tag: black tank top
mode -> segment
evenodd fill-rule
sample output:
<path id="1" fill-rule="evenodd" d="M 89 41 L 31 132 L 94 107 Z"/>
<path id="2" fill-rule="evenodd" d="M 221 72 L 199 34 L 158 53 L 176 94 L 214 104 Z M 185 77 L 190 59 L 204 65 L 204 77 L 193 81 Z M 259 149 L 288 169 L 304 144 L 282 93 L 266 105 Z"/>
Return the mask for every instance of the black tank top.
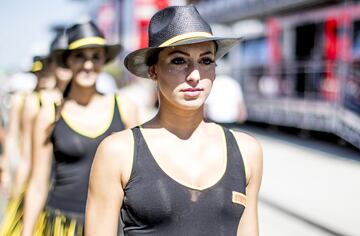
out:
<path id="1" fill-rule="evenodd" d="M 227 158 L 226 171 L 220 180 L 212 186 L 203 190 L 192 189 L 177 182 L 171 178 L 158 166 L 147 145 L 143 137 L 139 128 L 132 128 L 135 143 L 134 154 L 134 159 L 131 176 L 127 185 L 124 190 L 124 198 L 121 212 L 124 225 L 124 236 L 150 235 L 163 236 L 195 236 L 208 235 L 221 236 L 219 235 L 229 236 L 236 235 L 238 225 L 246 204 L 245 190 L 246 186 L 245 171 L 241 154 L 234 136 L 228 129 L 224 128 L 225 137 L 226 137 Z"/>
<path id="2" fill-rule="evenodd" d="M 113 117 L 110 124 L 104 132 L 96 137 L 90 137 L 82 134 L 76 131 L 67 124 L 62 115 L 56 123 L 51 137 L 51 141 L 53 145 L 54 163 L 53 171 L 54 177 L 52 188 L 49 193 L 47 206 L 51 208 L 58 209 L 69 212 L 84 214 L 87 196 L 90 170 L 97 147 L 104 138 L 115 132 L 123 130 L 125 126 L 121 118 L 115 96 L 114 97 Z"/>

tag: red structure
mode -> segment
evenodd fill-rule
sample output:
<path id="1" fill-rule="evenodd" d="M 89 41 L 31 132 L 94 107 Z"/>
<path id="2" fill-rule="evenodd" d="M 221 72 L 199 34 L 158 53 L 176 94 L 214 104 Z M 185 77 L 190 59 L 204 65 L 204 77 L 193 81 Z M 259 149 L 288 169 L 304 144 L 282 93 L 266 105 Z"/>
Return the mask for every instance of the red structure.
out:
<path id="1" fill-rule="evenodd" d="M 157 11 L 166 7 L 169 5 L 168 0 L 136 0 L 135 5 L 135 19 L 137 23 L 137 27 L 139 31 L 139 48 L 144 48 L 148 46 L 148 40 L 147 42 L 148 34 L 148 27 L 151 16 Z"/>
<path id="2" fill-rule="evenodd" d="M 241 58 L 237 76 L 243 87 L 248 110 L 248 119 L 252 121 L 261 122 L 304 129 L 335 133 L 360 149 L 360 10 L 360 4 L 347 4 L 314 9 L 310 11 L 300 11 L 289 14 L 270 17 L 265 20 L 266 28 L 262 35 L 244 37 L 239 52 Z M 264 87 L 262 81 L 268 81 L 265 86 L 274 88 L 270 94 Z"/>

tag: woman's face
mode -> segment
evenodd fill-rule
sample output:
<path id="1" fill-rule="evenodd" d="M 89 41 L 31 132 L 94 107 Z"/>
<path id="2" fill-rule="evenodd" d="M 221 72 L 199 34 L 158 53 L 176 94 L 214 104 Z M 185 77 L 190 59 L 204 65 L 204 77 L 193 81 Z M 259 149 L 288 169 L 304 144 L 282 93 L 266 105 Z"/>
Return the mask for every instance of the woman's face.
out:
<path id="1" fill-rule="evenodd" d="M 105 63 L 105 52 L 104 48 L 86 48 L 84 49 L 80 49 L 71 51 L 67 59 L 67 63 L 69 67 L 73 74 L 74 83 L 75 82 L 81 86 L 86 87 L 90 87 L 95 86 L 96 80 L 101 72 L 103 67 Z"/>
<path id="2" fill-rule="evenodd" d="M 37 88 L 41 90 L 44 89 L 52 89 L 55 87 L 56 81 L 52 71 L 48 68 L 45 69 L 39 72 L 36 72 L 35 74 L 37 78 Z"/>
<path id="3" fill-rule="evenodd" d="M 61 66 L 57 66 L 55 69 L 55 72 L 54 72 L 57 79 L 61 81 L 66 82 L 70 81 L 70 80 L 72 77 L 72 73 L 70 69 L 59 67 Z"/>
<path id="4" fill-rule="evenodd" d="M 214 42 L 206 42 L 202 43 L 166 48 L 159 53 L 158 63 L 150 67 L 149 72 L 150 78 L 156 81 L 159 89 L 161 99 L 165 98 L 170 103 L 178 107 L 189 110 L 197 109 L 203 105 L 210 92 L 213 80 L 215 79 L 215 46 Z"/>

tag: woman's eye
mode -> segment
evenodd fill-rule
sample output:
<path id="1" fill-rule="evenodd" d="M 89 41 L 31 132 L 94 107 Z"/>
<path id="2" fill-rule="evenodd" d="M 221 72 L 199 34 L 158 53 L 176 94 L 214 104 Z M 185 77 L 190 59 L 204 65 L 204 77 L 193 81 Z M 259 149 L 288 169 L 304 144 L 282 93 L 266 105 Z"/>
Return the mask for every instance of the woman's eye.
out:
<path id="1" fill-rule="evenodd" d="M 95 54 L 92 58 L 95 62 L 96 61 L 100 60 L 100 55 L 99 54 Z"/>
<path id="2" fill-rule="evenodd" d="M 171 63 L 176 65 L 180 65 L 185 63 L 185 60 L 183 58 L 179 57 L 173 59 L 172 58 Z"/>
<path id="3" fill-rule="evenodd" d="M 77 53 L 73 56 L 77 59 L 81 59 L 85 56 L 81 53 Z"/>
<path id="4" fill-rule="evenodd" d="M 214 60 L 211 58 L 202 58 L 201 61 L 201 63 L 205 65 L 209 65 L 214 63 Z"/>

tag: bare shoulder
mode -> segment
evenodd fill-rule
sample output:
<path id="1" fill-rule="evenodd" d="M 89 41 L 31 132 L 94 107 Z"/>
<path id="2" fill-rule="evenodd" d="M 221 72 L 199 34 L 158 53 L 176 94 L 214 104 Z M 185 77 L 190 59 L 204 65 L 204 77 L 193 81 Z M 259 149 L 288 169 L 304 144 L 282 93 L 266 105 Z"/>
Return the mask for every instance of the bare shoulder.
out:
<path id="1" fill-rule="evenodd" d="M 32 120 L 35 116 L 39 110 L 40 107 L 38 98 L 36 94 L 34 93 L 28 94 L 25 98 L 22 114 L 23 118 L 26 120 Z"/>
<path id="2" fill-rule="evenodd" d="M 22 93 L 14 93 L 11 97 L 11 101 L 12 107 L 21 108 L 19 107 L 23 106 L 25 98 L 26 98 L 26 94 Z"/>
<path id="3" fill-rule="evenodd" d="M 120 174 L 123 183 L 127 183 L 132 167 L 133 156 L 134 142 L 132 131 L 128 129 L 113 134 L 104 139 L 100 144 L 97 149 L 94 162 L 94 169 L 99 169 L 99 167 L 109 172 L 109 173 L 114 171 Z"/>
<path id="4" fill-rule="evenodd" d="M 62 98 L 62 94 L 58 91 L 54 89 L 47 89 L 49 90 L 44 90 L 40 92 L 41 101 L 43 104 L 47 104 L 60 103 Z"/>
<path id="5" fill-rule="evenodd" d="M 27 109 L 35 109 L 39 107 L 39 95 L 35 92 L 33 92 L 31 93 L 26 96 L 25 95 L 24 102 L 24 108 Z"/>
<path id="6" fill-rule="evenodd" d="M 263 158 L 263 152 L 262 147 L 259 141 L 254 137 L 249 134 L 243 132 L 231 130 L 235 137 L 244 161 L 245 167 L 247 170 L 247 178 L 250 178 L 253 174 L 260 175 L 260 177 L 262 172 Z"/>
<path id="7" fill-rule="evenodd" d="M 46 129 L 52 124 L 55 122 L 55 109 L 54 105 L 46 104 L 39 108 L 39 109 L 35 117 L 35 123 L 36 129 L 41 129 L 39 130 Z"/>
<path id="8" fill-rule="evenodd" d="M 247 133 L 242 132 L 233 130 L 230 131 L 234 134 L 234 135 L 240 148 L 246 152 L 256 152 L 253 154 L 255 154 L 262 151 L 262 147 L 259 141 L 253 136 Z"/>
<path id="9" fill-rule="evenodd" d="M 104 139 L 100 144 L 98 148 L 98 152 L 101 152 L 101 154 L 111 155 L 113 154 L 117 154 L 124 155 L 129 154 L 129 151 L 131 151 L 133 146 L 133 138 L 132 131 L 129 129 L 114 133 Z"/>

